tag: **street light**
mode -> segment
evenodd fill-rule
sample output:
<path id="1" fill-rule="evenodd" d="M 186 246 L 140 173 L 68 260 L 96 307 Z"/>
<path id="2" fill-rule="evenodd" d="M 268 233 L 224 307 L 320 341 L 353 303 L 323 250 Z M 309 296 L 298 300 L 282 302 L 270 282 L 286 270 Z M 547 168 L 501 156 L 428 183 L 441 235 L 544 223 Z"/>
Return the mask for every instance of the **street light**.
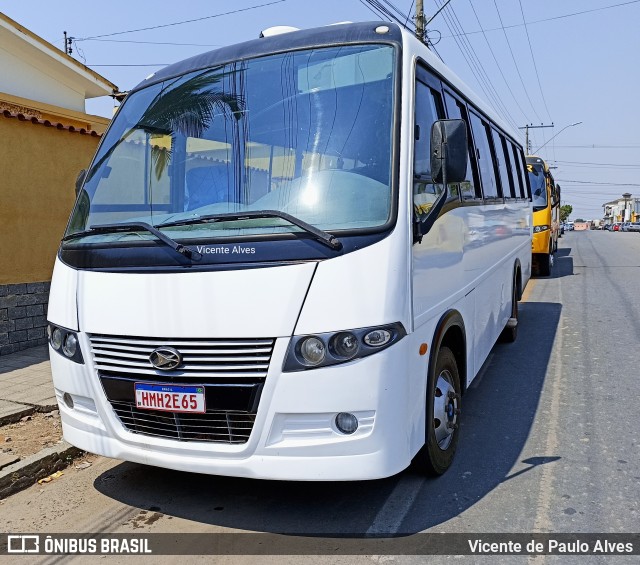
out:
<path id="1" fill-rule="evenodd" d="M 561 133 L 566 129 L 583 123 L 584 122 L 580 121 L 568 125 L 563 128 L 556 134 L 547 141 L 542 145 L 533 151 L 532 154 L 536 154 L 537 152 Z"/>

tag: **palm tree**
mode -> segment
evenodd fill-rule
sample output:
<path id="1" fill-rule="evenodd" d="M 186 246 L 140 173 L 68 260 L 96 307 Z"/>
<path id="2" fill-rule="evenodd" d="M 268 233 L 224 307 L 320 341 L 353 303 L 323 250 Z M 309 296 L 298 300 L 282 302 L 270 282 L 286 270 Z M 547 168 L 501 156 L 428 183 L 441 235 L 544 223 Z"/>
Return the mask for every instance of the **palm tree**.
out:
<path id="1" fill-rule="evenodd" d="M 201 137 L 215 119 L 217 109 L 218 114 L 233 116 L 237 121 L 242 117 L 244 102 L 239 95 L 226 93 L 212 88 L 226 76 L 219 67 L 202 73 L 187 80 L 180 76 L 162 89 L 146 109 L 137 124 L 132 127 L 113 145 L 107 149 L 101 158 L 96 162 L 87 176 L 87 182 L 94 175 L 120 145 L 137 131 L 142 130 L 150 134 L 151 139 L 169 135 L 173 136 L 177 133 L 189 137 Z M 171 151 L 161 147 L 157 144 L 151 145 L 151 154 L 155 167 L 156 176 L 159 180 L 171 158 Z"/>

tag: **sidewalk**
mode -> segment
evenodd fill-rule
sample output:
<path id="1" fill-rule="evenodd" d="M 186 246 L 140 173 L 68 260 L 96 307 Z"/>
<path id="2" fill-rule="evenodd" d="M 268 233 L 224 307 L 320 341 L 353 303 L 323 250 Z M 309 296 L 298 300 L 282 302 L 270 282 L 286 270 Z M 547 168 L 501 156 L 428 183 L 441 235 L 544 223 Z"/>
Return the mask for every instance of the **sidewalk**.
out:
<path id="1" fill-rule="evenodd" d="M 38 419 L 51 418 L 51 422 L 59 419 L 50 368 L 48 346 L 40 346 L 26 350 L 0 356 L 0 438 L 4 442 L 0 446 L 0 500 L 31 485 L 54 472 L 65 468 L 80 451 L 62 440 L 58 423 L 52 435 L 45 437 L 37 437 L 40 432 Z M 21 456 L 13 446 L 20 430 L 25 430 L 27 434 L 46 441 L 37 443 L 37 447 Z M 42 415 L 36 413 L 47 413 L 46 418 Z"/>
<path id="2" fill-rule="evenodd" d="M 27 350 L 0 356 L 0 425 L 18 421 L 23 417 L 34 412 L 49 412 L 57 409 L 57 407 L 50 369 L 48 346 L 39 346 Z"/>

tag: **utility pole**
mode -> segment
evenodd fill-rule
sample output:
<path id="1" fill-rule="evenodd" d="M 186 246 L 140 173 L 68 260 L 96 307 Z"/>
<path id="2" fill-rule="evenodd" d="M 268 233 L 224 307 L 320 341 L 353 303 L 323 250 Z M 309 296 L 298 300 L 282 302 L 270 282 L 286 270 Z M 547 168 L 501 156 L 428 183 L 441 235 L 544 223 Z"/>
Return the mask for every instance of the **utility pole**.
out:
<path id="1" fill-rule="evenodd" d="M 531 149 L 529 141 L 529 129 L 542 128 L 553 128 L 555 124 L 551 123 L 553 124 L 547 125 L 542 124 L 538 125 L 528 124 L 522 127 L 519 127 L 519 129 L 525 129 L 525 146 L 527 154 L 529 154 Z"/>
<path id="2" fill-rule="evenodd" d="M 416 0 L 416 12 L 415 19 L 416 31 L 416 35 L 420 40 L 424 42 L 425 37 L 426 33 L 426 26 L 433 21 L 438 14 L 451 2 L 451 0 L 447 0 L 436 12 L 433 16 L 426 21 L 425 20 L 423 0 Z"/>
<path id="3" fill-rule="evenodd" d="M 424 40 L 425 32 L 425 24 L 424 11 L 423 0 L 417 0 L 416 3 L 415 26 L 416 26 L 416 35 L 419 40 L 422 41 Z"/>

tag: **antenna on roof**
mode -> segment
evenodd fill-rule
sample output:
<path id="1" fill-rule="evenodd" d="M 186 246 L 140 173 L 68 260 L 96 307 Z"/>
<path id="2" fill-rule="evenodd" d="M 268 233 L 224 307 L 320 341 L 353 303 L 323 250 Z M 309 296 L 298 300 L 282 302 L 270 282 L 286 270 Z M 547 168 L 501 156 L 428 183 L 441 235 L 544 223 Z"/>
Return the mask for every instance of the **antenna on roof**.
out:
<path id="1" fill-rule="evenodd" d="M 66 30 L 65 32 L 64 30 L 64 40 L 65 54 L 71 55 L 73 51 L 72 49 L 72 45 L 73 41 L 75 38 L 70 36 L 68 38 Z"/>

